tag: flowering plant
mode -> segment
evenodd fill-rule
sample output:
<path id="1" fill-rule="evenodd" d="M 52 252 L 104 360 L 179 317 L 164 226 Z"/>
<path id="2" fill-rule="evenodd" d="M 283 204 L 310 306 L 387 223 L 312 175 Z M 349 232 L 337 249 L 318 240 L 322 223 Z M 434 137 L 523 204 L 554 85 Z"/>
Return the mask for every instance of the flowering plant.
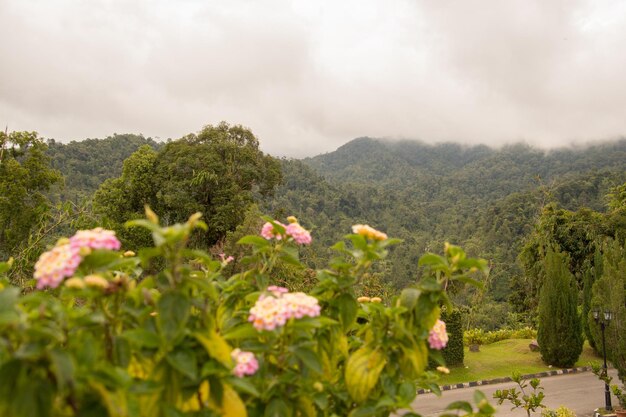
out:
<path id="1" fill-rule="evenodd" d="M 401 409 L 411 409 L 419 386 L 437 391 L 436 374 L 426 369 L 430 357 L 442 363 L 439 351 L 448 343 L 444 324 L 440 319 L 440 306 L 450 304 L 444 288 L 451 280 L 475 284 L 469 272 L 486 271 L 485 261 L 467 258 L 460 248 L 447 244 L 443 256 L 428 253 L 419 262 L 426 270 L 421 280 L 389 301 L 376 297 L 356 298 L 354 289 L 375 262 L 386 257 L 389 247 L 400 242 L 368 226 L 357 225 L 346 241 L 332 246 L 339 256 L 317 274 L 318 282 L 309 295 L 273 285 L 280 262 L 301 268 L 297 247 L 311 243 L 311 234 L 291 217 L 288 226 L 269 218 L 258 236 L 245 236 L 239 243 L 250 247 L 250 254 L 240 261 L 249 269 L 229 277 L 223 272 L 229 258 L 214 259 L 205 252 L 185 247 L 194 229 L 207 227 L 196 213 L 184 224 L 161 227 L 156 215 L 147 208 L 147 219 L 130 221 L 129 227 L 146 227 L 152 234 L 155 247 L 121 253 L 119 242 L 111 232 L 101 229 L 79 232 L 68 241 L 62 240 L 41 258 L 36 268 L 37 287 L 42 290 L 23 294 L 3 280 L 0 291 L 0 415 L 23 416 L 296 416 L 387 416 Z M 478 392 L 476 411 L 470 404 L 459 402 L 450 405 L 462 415 L 491 415 L 495 411 Z M 0 276 L 11 266 L 0 262 Z M 166 265 L 155 273 L 156 266 Z"/>

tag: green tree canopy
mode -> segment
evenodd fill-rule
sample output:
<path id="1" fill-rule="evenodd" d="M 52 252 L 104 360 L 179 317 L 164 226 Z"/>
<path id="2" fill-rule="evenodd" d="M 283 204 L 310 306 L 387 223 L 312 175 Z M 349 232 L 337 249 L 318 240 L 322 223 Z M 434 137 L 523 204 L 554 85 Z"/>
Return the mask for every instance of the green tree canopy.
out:
<path id="1" fill-rule="evenodd" d="M 151 206 L 168 225 L 183 221 L 190 213 L 202 212 L 209 229 L 194 239 L 203 246 L 213 245 L 240 224 L 245 216 L 246 209 L 253 203 L 255 195 L 270 195 L 282 178 L 279 161 L 263 153 L 259 148 L 259 141 L 250 130 L 239 125 L 233 126 L 223 122 L 216 126 L 208 125 L 197 134 L 190 134 L 177 141 L 169 142 L 157 152 L 145 145 L 125 161 L 122 176 L 105 182 L 96 193 L 94 203 L 95 210 L 113 223 L 113 227 L 119 230 L 124 219 L 141 217 L 145 203 Z"/>
<path id="2" fill-rule="evenodd" d="M 50 160 L 46 153 L 46 143 L 34 132 L 0 132 L 0 257 L 5 258 L 22 242 L 27 239 L 32 228 L 38 224 L 49 208 L 49 201 L 45 193 L 49 190 L 52 185 L 61 180 L 61 175 L 56 171 L 50 168 Z"/>

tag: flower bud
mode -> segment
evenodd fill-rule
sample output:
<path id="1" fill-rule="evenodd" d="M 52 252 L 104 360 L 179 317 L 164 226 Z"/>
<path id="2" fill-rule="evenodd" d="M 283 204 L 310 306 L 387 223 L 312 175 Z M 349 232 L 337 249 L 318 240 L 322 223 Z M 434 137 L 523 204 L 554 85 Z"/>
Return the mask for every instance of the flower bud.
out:
<path id="1" fill-rule="evenodd" d="M 98 275 L 89 275 L 84 278 L 84 280 L 85 284 L 90 287 L 105 289 L 109 286 L 109 282 L 103 277 Z"/>
<path id="2" fill-rule="evenodd" d="M 145 214 L 147 219 L 151 222 L 155 224 L 158 224 L 159 219 L 157 215 L 152 211 L 148 205 L 145 205 Z"/>
<path id="3" fill-rule="evenodd" d="M 79 255 L 84 258 L 85 257 L 92 253 L 92 249 L 88 247 L 84 246 L 82 247 L 80 247 L 78 251 Z"/>
<path id="4" fill-rule="evenodd" d="M 381 303 L 382 301 L 383 300 L 379 297 L 372 297 L 370 301 L 373 303 Z"/>
<path id="5" fill-rule="evenodd" d="M 373 301 L 369 298 L 371 297 L 361 296 L 363 297 L 358 297 L 357 300 L 359 303 L 363 303 Z"/>
<path id="6" fill-rule="evenodd" d="M 129 250 L 125 252 L 124 252 L 123 256 L 126 257 L 132 257 L 136 255 L 137 254 L 133 251 Z"/>
<path id="7" fill-rule="evenodd" d="M 83 289 L 85 286 L 85 282 L 80 278 L 76 277 L 72 277 L 72 278 L 67 279 L 64 284 L 66 287 L 76 289 Z"/>

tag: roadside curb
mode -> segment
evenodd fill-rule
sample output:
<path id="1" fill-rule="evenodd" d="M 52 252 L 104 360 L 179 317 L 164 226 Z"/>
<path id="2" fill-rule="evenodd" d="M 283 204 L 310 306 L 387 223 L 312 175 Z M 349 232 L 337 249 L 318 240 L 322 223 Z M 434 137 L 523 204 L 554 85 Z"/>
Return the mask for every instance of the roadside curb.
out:
<path id="1" fill-rule="evenodd" d="M 510 377 L 504 377 L 502 378 L 497 378 L 488 380 L 476 381 L 447 385 L 440 386 L 441 391 L 445 391 L 487 385 L 513 381 Z M 590 366 L 581 367 L 549 371 L 532 374 L 527 374 L 522 376 L 524 379 L 541 378 L 560 375 L 592 371 Z M 417 391 L 417 395 L 429 393 L 432 391 L 428 389 L 421 389 Z"/>

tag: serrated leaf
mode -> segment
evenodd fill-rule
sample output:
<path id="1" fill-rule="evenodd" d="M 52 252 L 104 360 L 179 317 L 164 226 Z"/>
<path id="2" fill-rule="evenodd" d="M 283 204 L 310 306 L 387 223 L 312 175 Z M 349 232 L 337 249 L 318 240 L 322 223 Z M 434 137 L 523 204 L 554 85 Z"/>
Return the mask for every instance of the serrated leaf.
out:
<path id="1" fill-rule="evenodd" d="M 236 340 L 252 338 L 257 338 L 259 333 L 253 326 L 251 323 L 246 323 L 235 327 L 228 331 L 224 332 L 223 337 L 226 340 Z"/>
<path id="2" fill-rule="evenodd" d="M 432 267 L 443 268 L 447 267 L 447 260 L 442 256 L 431 253 L 427 253 L 421 256 L 418 262 L 418 266 L 427 266 Z"/>
<path id="3" fill-rule="evenodd" d="M 386 359 L 383 353 L 378 350 L 373 350 L 368 347 L 363 347 L 351 354 L 347 361 L 345 371 L 345 377 L 346 387 L 353 400 L 358 403 L 364 402 L 368 397 L 371 391 L 377 383 L 380 375 L 386 363 Z"/>
<path id="4" fill-rule="evenodd" d="M 339 310 L 339 314 L 341 322 L 345 331 L 354 323 L 356 318 L 358 309 L 358 303 L 354 297 L 351 294 L 345 293 L 338 296 L 335 300 L 335 302 Z"/>
<path id="5" fill-rule="evenodd" d="M 174 341 L 179 335 L 183 333 L 189 317 L 191 304 L 185 296 L 177 292 L 167 292 L 160 297 L 157 306 L 158 313 L 157 318 L 157 323 L 163 339 L 170 342 Z"/>
<path id="6" fill-rule="evenodd" d="M 231 355 L 232 349 L 223 337 L 214 331 L 210 331 L 206 334 L 194 333 L 193 335 L 204 347 L 210 356 L 215 359 L 229 369 L 233 366 Z"/>
<path id="7" fill-rule="evenodd" d="M 229 384 L 241 391 L 251 395 L 255 397 L 260 397 L 261 395 L 255 385 L 246 378 L 233 377 L 228 379 Z"/>
<path id="8" fill-rule="evenodd" d="M 471 285 L 479 289 L 483 289 L 485 285 L 481 282 L 472 278 L 462 275 L 463 276 L 458 276 L 454 278 L 457 281 L 459 281 L 469 285 Z"/>
<path id="9" fill-rule="evenodd" d="M 67 387 L 73 385 L 75 367 L 71 356 L 67 351 L 56 348 L 48 352 L 51 364 L 51 368 L 55 376 L 59 390 L 63 390 Z"/>
<path id="10" fill-rule="evenodd" d="M 399 301 L 400 305 L 408 309 L 409 310 L 413 310 L 417 303 L 419 296 L 422 293 L 418 289 L 412 288 L 406 288 L 401 291 Z"/>
<path id="11" fill-rule="evenodd" d="M 322 365 L 320 360 L 316 353 L 311 350 L 307 348 L 300 347 L 294 350 L 294 354 L 309 368 L 320 375 L 323 372 Z"/>
<path id="12" fill-rule="evenodd" d="M 406 381 L 402 383 L 398 389 L 398 395 L 401 400 L 407 405 L 412 402 L 415 398 L 417 394 L 417 390 L 415 385 L 411 382 Z"/>
<path id="13" fill-rule="evenodd" d="M 198 373 L 198 366 L 197 359 L 194 352 L 190 350 L 184 349 L 178 349 L 174 351 L 169 353 L 166 357 L 167 362 L 175 369 L 182 374 L 186 376 L 192 380 L 196 380 Z"/>
<path id="14" fill-rule="evenodd" d="M 410 362 L 416 374 L 421 374 L 425 369 L 428 363 L 428 350 L 426 346 L 424 341 L 415 342 L 411 348 L 403 347 L 402 350 L 406 359 Z"/>
<path id="15" fill-rule="evenodd" d="M 292 417 L 292 410 L 283 399 L 275 397 L 270 401 L 265 410 L 264 417 Z"/>
<path id="16" fill-rule="evenodd" d="M 248 412 L 245 405 L 237 393 L 231 386 L 227 384 L 223 384 L 224 389 L 224 393 L 222 397 L 222 401 L 221 414 L 219 414 L 223 417 L 248 417 Z"/>
<path id="17" fill-rule="evenodd" d="M 473 411 L 472 405 L 465 401 L 455 401 L 451 403 L 446 407 L 446 410 L 462 410 L 468 413 L 472 413 Z"/>
<path id="18" fill-rule="evenodd" d="M 262 237 L 253 235 L 247 235 L 249 236 L 245 236 L 236 242 L 241 245 L 247 244 L 259 247 L 264 247 L 269 245 L 269 241 Z"/>

